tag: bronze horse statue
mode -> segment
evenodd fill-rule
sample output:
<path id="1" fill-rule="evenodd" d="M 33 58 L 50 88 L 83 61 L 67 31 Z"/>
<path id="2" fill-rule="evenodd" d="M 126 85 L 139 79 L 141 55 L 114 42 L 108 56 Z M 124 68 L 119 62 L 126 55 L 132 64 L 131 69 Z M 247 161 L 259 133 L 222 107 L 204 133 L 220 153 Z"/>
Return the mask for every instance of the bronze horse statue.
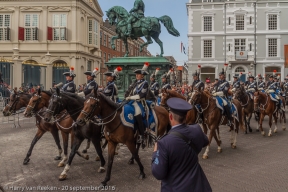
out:
<path id="1" fill-rule="evenodd" d="M 82 125 L 86 123 L 92 117 L 96 115 L 101 117 L 101 124 L 105 126 L 104 132 L 106 139 L 108 142 L 108 166 L 106 175 L 105 179 L 101 183 L 105 186 L 111 177 L 112 166 L 115 152 L 116 145 L 119 143 L 122 143 L 126 145 L 132 154 L 137 163 L 139 167 L 140 171 L 139 179 L 145 178 L 144 168 L 140 160 L 137 149 L 135 144 L 137 136 L 132 128 L 125 126 L 122 122 L 120 116 L 122 109 L 123 104 L 120 105 L 115 103 L 112 101 L 102 93 L 94 90 L 93 96 L 90 97 L 90 99 L 86 100 L 83 109 L 81 113 L 77 119 L 77 124 Z M 157 116 L 158 122 L 158 126 L 156 132 L 159 137 L 165 134 L 166 129 L 169 125 L 169 118 L 168 113 L 164 108 L 159 106 L 155 106 L 155 111 Z"/>

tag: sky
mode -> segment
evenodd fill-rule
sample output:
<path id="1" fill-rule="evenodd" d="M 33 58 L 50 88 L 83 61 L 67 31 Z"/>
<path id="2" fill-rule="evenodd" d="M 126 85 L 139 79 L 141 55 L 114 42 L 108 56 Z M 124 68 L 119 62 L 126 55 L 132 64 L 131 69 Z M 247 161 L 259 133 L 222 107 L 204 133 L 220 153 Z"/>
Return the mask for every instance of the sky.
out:
<path id="1" fill-rule="evenodd" d="M 172 18 L 174 26 L 180 33 L 180 37 L 175 37 L 169 34 L 163 24 L 161 24 L 161 33 L 159 37 L 163 43 L 164 51 L 164 56 L 174 56 L 175 60 L 177 61 L 177 65 L 182 66 L 184 62 L 188 60 L 188 56 L 181 52 L 180 46 L 182 41 L 187 53 L 188 49 L 188 40 L 187 36 L 188 30 L 188 19 L 186 7 L 187 0 L 143 0 L 145 4 L 145 16 L 162 17 L 160 16 L 167 15 Z M 114 6 L 121 6 L 125 8 L 128 12 L 132 9 L 134 4 L 134 0 L 98 0 L 104 14 L 103 19 L 104 21 L 107 17 L 105 13 L 108 9 Z M 148 49 L 152 55 L 160 54 L 160 48 L 158 44 L 153 41 L 154 43 L 149 45 Z M 147 40 L 144 38 L 145 42 Z"/>

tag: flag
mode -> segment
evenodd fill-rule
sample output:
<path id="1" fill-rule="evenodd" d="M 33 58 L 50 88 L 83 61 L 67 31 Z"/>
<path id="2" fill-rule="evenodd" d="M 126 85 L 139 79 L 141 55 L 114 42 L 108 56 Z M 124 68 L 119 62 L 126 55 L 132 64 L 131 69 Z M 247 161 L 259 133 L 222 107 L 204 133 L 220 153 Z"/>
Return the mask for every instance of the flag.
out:
<path id="1" fill-rule="evenodd" d="M 180 48 L 181 50 L 181 54 L 182 52 L 183 44 L 181 40 Z"/>
<path id="2" fill-rule="evenodd" d="M 185 61 L 184 66 L 187 70 L 188 68 L 188 66 Z"/>
<path id="3" fill-rule="evenodd" d="M 183 51 L 186 56 L 186 53 L 184 45 L 183 46 Z"/>

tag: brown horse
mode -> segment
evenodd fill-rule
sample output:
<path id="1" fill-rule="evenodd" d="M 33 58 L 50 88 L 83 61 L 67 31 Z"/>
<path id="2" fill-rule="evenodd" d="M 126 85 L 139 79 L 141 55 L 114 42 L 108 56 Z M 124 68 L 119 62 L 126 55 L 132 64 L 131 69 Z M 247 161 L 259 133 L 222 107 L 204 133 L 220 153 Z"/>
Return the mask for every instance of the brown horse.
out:
<path id="1" fill-rule="evenodd" d="M 5 107 L 3 111 L 3 115 L 5 116 L 9 116 L 16 112 L 18 110 L 22 108 L 26 107 L 31 97 L 32 97 L 31 94 L 23 93 L 19 93 L 15 90 L 14 89 L 14 93 L 10 95 L 10 100 L 6 106 Z"/>
<path id="2" fill-rule="evenodd" d="M 250 121 L 254 112 L 254 103 L 252 99 L 250 97 L 248 93 L 246 93 L 246 91 L 243 85 L 240 86 L 240 87 L 236 89 L 235 94 L 235 99 L 237 99 L 240 103 L 243 109 L 242 110 L 244 120 L 246 129 L 245 131 L 246 135 L 248 131 L 247 131 L 249 128 L 249 132 L 252 132 L 252 130 L 250 126 Z M 259 130 L 258 128 L 257 130 Z"/>
<path id="3" fill-rule="evenodd" d="M 126 145 L 132 154 L 138 164 L 140 171 L 139 179 L 145 178 L 144 168 L 140 160 L 137 149 L 135 144 L 136 142 L 137 134 L 135 134 L 133 129 L 122 124 L 121 120 L 120 115 L 122 111 L 122 105 L 116 104 L 103 94 L 98 92 L 94 89 L 94 95 L 89 99 L 85 101 L 84 107 L 81 113 L 77 119 L 77 124 L 82 125 L 88 120 L 92 117 L 96 115 L 101 117 L 102 125 L 105 125 L 105 136 L 108 141 L 108 165 L 106 177 L 102 183 L 105 186 L 110 179 L 115 150 L 117 144 L 122 143 Z M 158 122 L 157 133 L 159 136 L 164 135 L 166 129 L 169 125 L 169 121 L 168 112 L 163 107 L 155 106 L 155 111 L 157 115 Z"/>
<path id="4" fill-rule="evenodd" d="M 207 159 L 208 157 L 209 150 L 212 139 L 212 137 L 216 138 L 215 136 L 216 132 L 215 130 L 221 125 L 223 125 L 227 124 L 227 117 L 223 115 L 222 114 L 221 110 L 217 107 L 216 102 L 216 101 L 210 93 L 210 92 L 206 90 L 202 91 L 199 89 L 195 89 L 192 93 L 191 100 L 192 105 L 199 104 L 201 106 L 204 119 L 203 123 L 207 125 L 210 130 L 209 137 L 209 144 L 206 149 L 203 155 L 203 159 Z M 235 116 L 234 118 L 234 122 L 230 128 L 231 132 L 231 136 L 230 140 L 231 142 L 231 146 L 234 150 L 236 147 L 236 140 L 240 125 L 241 129 L 245 130 L 244 125 L 242 119 L 242 110 L 240 102 L 236 100 L 231 101 L 235 106 L 238 112 L 238 121 Z M 216 139 L 217 144 L 218 144 L 218 152 L 222 152 L 221 145 L 220 147 L 221 142 L 217 142 L 220 139 Z"/>
<path id="5" fill-rule="evenodd" d="M 260 111 L 260 117 L 258 125 L 261 132 L 264 137 L 265 135 L 265 131 L 264 131 L 262 126 L 263 120 L 266 115 L 268 115 L 269 119 L 269 127 L 270 127 L 269 131 L 268 136 L 272 136 L 272 128 L 271 130 L 272 122 L 272 116 L 274 117 L 274 121 L 273 121 L 275 124 L 274 133 L 278 132 L 277 131 L 277 112 L 276 114 L 277 108 L 276 103 L 272 100 L 268 94 L 260 92 L 261 91 L 256 91 L 254 94 L 254 109 L 256 112 Z M 286 129 L 285 124 L 285 122 L 283 122 L 283 130 L 285 130 Z"/>

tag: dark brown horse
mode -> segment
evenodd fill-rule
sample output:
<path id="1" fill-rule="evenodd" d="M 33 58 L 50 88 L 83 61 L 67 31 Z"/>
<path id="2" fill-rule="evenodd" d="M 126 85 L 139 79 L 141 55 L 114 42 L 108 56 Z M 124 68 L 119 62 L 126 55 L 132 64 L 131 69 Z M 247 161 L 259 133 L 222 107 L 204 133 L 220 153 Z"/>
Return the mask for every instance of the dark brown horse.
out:
<path id="1" fill-rule="evenodd" d="M 240 86 L 240 87 L 236 89 L 235 94 L 235 99 L 237 99 L 240 103 L 243 109 L 242 108 L 243 116 L 244 120 L 246 129 L 245 132 L 247 135 L 248 131 L 247 131 L 249 128 L 249 132 L 252 132 L 252 130 L 250 126 L 250 121 L 254 112 L 254 103 L 252 99 L 250 97 L 248 93 L 246 93 L 246 91 L 243 85 Z"/>
<path id="2" fill-rule="evenodd" d="M 144 168 L 141 162 L 135 145 L 137 136 L 132 128 L 124 126 L 121 121 L 120 116 L 123 107 L 116 104 L 103 94 L 98 92 L 94 89 L 94 95 L 89 99 L 85 101 L 84 107 L 81 113 L 77 119 L 77 124 L 82 125 L 88 120 L 92 117 L 96 115 L 101 117 L 102 124 L 105 125 L 105 136 L 108 141 L 108 164 L 107 173 L 102 185 L 107 185 L 107 182 L 110 180 L 112 167 L 115 151 L 116 146 L 118 143 L 122 143 L 126 145 L 132 154 L 139 166 L 140 172 L 139 179 L 145 178 Z M 155 106 L 155 111 L 157 115 L 158 122 L 157 133 L 159 136 L 164 135 L 166 129 L 169 124 L 169 120 L 168 113 L 164 107 Z"/>
<path id="3" fill-rule="evenodd" d="M 49 101 L 52 94 L 50 91 L 41 91 L 41 89 L 38 89 L 38 92 L 34 94 L 30 100 L 24 113 L 24 117 L 31 117 L 35 114 L 36 121 L 36 125 L 38 129 L 36 134 L 27 153 L 26 157 L 24 160 L 24 164 L 28 164 L 33 149 L 38 140 L 47 132 L 51 132 L 52 135 L 55 141 L 59 151 L 59 156 L 56 157 L 55 160 L 61 160 L 62 149 L 60 143 L 59 134 L 58 130 L 60 130 L 62 136 L 64 151 L 64 158 L 59 162 L 58 167 L 63 167 L 68 159 L 68 148 L 69 134 L 71 134 L 71 147 L 74 139 L 74 134 L 72 128 L 73 120 L 65 110 L 58 116 L 58 120 L 52 123 L 48 123 L 43 120 L 43 116 L 45 112 L 45 108 L 48 107 Z M 80 156 L 88 160 L 90 156 L 79 153 L 76 153 Z"/>
<path id="4" fill-rule="evenodd" d="M 49 123 L 53 116 L 57 116 L 61 111 L 65 110 L 71 115 L 69 116 L 73 119 L 72 123 L 74 124 L 72 125 L 74 136 L 75 134 L 74 140 L 68 161 L 63 171 L 59 176 L 59 180 L 65 180 L 67 177 L 67 173 L 69 170 L 72 163 L 73 159 L 79 148 L 84 139 L 90 139 L 92 142 L 96 150 L 101 162 L 101 166 L 97 171 L 101 173 L 105 171 L 105 160 L 103 156 L 100 142 L 102 134 L 101 133 L 101 126 L 96 125 L 91 122 L 83 126 L 78 125 L 73 123 L 76 120 L 80 113 L 82 108 L 83 108 L 85 99 L 81 98 L 77 94 L 69 93 L 60 93 L 60 91 L 57 87 L 56 92 L 51 97 L 48 107 L 44 116 L 44 120 Z"/>
<path id="5" fill-rule="evenodd" d="M 205 90 L 203 91 L 199 89 L 195 89 L 192 93 L 191 99 L 191 103 L 195 105 L 196 104 L 200 104 L 201 106 L 204 119 L 203 123 L 207 125 L 210 130 L 209 137 L 209 144 L 206 149 L 203 155 L 203 159 L 207 159 L 211 142 L 213 137 L 215 138 L 218 145 L 218 151 L 222 152 L 221 145 L 220 147 L 221 142 L 217 141 L 219 136 L 215 137 L 216 132 L 217 128 L 221 125 L 226 125 L 227 123 L 227 117 L 223 115 L 222 114 L 221 110 L 217 107 L 216 102 L 216 101 L 213 97 L 209 91 Z M 234 119 L 234 124 L 232 121 L 232 125 L 230 128 L 231 132 L 231 136 L 230 140 L 231 142 L 231 146 L 234 150 L 236 147 L 236 140 L 240 125 L 241 129 L 245 130 L 245 129 L 242 118 L 242 109 L 241 105 L 239 101 L 234 99 L 232 102 L 235 106 L 237 108 L 238 114 L 238 121 L 235 116 Z"/>
<path id="6" fill-rule="evenodd" d="M 18 110 L 22 108 L 26 107 L 31 97 L 31 94 L 23 93 L 19 93 L 15 90 L 14 89 L 14 93 L 10 95 L 10 100 L 6 106 L 5 107 L 3 111 L 3 115 L 5 116 L 9 116 L 16 112 Z"/>
<path id="7" fill-rule="evenodd" d="M 268 94 L 260 92 L 261 91 L 256 91 L 254 94 L 254 109 L 256 112 L 260 111 L 259 128 L 261 132 L 262 135 L 265 136 L 265 131 L 264 131 L 262 126 L 263 120 L 266 115 L 268 115 L 269 119 L 269 127 L 270 127 L 269 131 L 268 136 L 272 136 L 272 128 L 271 130 L 272 122 L 272 116 L 274 117 L 274 121 L 273 121 L 275 124 L 274 133 L 278 132 L 277 131 L 277 107 L 276 103 L 272 100 Z M 284 120 L 283 123 L 283 130 L 287 129 L 286 128 Z"/>

